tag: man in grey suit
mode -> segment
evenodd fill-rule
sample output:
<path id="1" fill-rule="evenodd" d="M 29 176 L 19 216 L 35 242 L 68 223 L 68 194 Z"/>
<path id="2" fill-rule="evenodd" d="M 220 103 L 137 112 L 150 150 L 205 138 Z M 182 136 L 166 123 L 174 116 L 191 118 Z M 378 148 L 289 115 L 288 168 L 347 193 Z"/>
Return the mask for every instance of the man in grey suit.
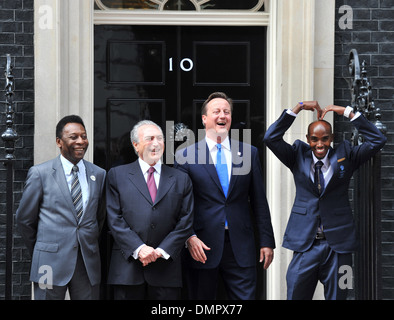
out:
<path id="1" fill-rule="evenodd" d="M 102 203 L 106 171 L 83 159 L 89 144 L 84 124 L 80 116 L 70 115 L 60 120 L 56 127 L 56 143 L 62 154 L 56 158 L 30 168 L 28 173 L 22 198 L 16 214 L 16 224 L 32 257 L 30 279 L 34 284 L 34 298 L 38 300 L 64 299 L 67 288 L 71 299 L 79 300 L 98 299 L 101 276 L 98 237 L 105 218 L 105 207 Z"/>
<path id="2" fill-rule="evenodd" d="M 172 300 L 180 298 L 180 289 L 182 285 L 181 260 L 180 253 L 191 232 L 193 217 L 193 201 L 192 184 L 187 174 L 163 164 L 161 160 L 164 150 L 164 138 L 161 128 L 153 122 L 145 120 L 136 124 L 131 133 L 131 140 L 139 159 L 132 163 L 111 168 L 108 173 L 106 198 L 108 223 L 114 240 L 108 278 L 108 283 L 114 285 L 114 299 L 119 300 L 135 299 Z"/>

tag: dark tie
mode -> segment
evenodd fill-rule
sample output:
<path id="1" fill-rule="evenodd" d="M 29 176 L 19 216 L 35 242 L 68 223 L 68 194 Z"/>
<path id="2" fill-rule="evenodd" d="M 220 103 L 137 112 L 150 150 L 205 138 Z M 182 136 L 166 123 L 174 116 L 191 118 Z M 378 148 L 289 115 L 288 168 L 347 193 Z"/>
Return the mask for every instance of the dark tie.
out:
<path id="1" fill-rule="evenodd" d="M 317 161 L 315 165 L 315 172 L 314 176 L 315 184 L 319 191 L 319 195 L 320 193 L 321 195 L 324 190 L 325 184 L 324 180 L 324 176 L 321 169 L 323 165 L 323 162 L 321 161 Z"/>
<path id="2" fill-rule="evenodd" d="M 225 156 L 222 157 L 222 149 L 221 144 L 217 144 L 217 148 L 218 150 L 217 155 L 216 168 L 219 179 L 224 193 L 227 198 L 228 189 L 229 185 L 228 178 L 228 170 L 226 162 Z"/>
<path id="3" fill-rule="evenodd" d="M 155 184 L 154 175 L 155 169 L 154 167 L 150 167 L 148 171 L 148 175 L 147 182 L 148 188 L 153 202 L 154 202 L 156 197 L 157 191 L 156 182 Z"/>
<path id="4" fill-rule="evenodd" d="M 82 192 L 78 177 L 78 173 L 79 169 L 78 166 L 74 165 L 72 169 L 73 179 L 72 178 L 71 192 L 72 198 L 77 214 L 78 221 L 81 216 L 82 216 L 83 210 L 82 196 Z"/>

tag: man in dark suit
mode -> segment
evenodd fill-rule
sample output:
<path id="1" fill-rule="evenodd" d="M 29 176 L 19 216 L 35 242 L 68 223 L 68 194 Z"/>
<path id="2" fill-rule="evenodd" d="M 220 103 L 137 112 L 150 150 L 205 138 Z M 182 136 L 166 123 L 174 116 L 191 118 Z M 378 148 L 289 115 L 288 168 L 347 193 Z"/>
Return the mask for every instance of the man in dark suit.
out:
<path id="1" fill-rule="evenodd" d="M 347 294 L 346 288 L 339 288 L 339 270 L 343 265 L 352 266 L 352 260 L 351 253 L 357 248 L 357 243 L 352 213 L 348 196 L 349 183 L 353 173 L 360 165 L 369 159 L 384 146 L 386 139 L 381 132 L 360 113 L 354 114 L 352 108 L 331 105 L 322 110 L 316 101 L 298 103 L 292 110 L 284 111 L 278 120 L 270 126 L 265 135 L 264 140 L 267 145 L 279 159 L 285 165 L 293 172 L 296 189 L 296 197 L 284 236 L 283 246 L 294 251 L 293 258 L 288 268 L 287 277 L 287 299 L 312 299 L 317 281 L 321 281 L 324 286 L 326 299 L 345 299 Z M 323 119 L 326 113 L 331 111 L 349 118 L 365 139 L 362 145 L 352 146 L 349 141 L 343 141 L 334 149 L 330 146 L 333 140 L 331 125 Z M 297 139 L 292 146 L 283 140 L 283 136 L 301 110 L 317 111 L 318 120 L 309 125 L 307 137 L 308 144 Z"/>
<path id="2" fill-rule="evenodd" d="M 232 102 L 224 93 L 217 92 L 210 95 L 202 107 L 202 119 L 206 134 L 205 139 L 176 153 L 176 161 L 175 166 L 189 175 L 192 181 L 195 200 L 193 230 L 187 243 L 190 254 L 186 254 L 185 260 L 187 273 L 189 299 L 215 299 L 219 273 L 222 277 L 229 299 L 255 299 L 256 283 L 256 251 L 259 251 L 259 260 L 264 263 L 264 269 L 272 262 L 275 245 L 268 204 L 266 199 L 261 166 L 256 148 L 238 141 L 230 140 L 228 134 L 231 126 Z M 254 226 L 257 231 L 259 250 L 256 250 L 256 243 L 254 235 Z"/>
<path id="3" fill-rule="evenodd" d="M 161 158 L 164 151 L 164 138 L 161 128 L 153 122 L 145 120 L 136 124 L 131 132 L 131 140 L 139 159 L 132 163 L 112 168 L 108 171 L 107 190 L 107 206 L 108 224 L 114 240 L 108 278 L 108 283 L 114 285 L 114 299 L 136 299 L 171 300 L 180 298 L 180 289 L 182 285 L 181 260 L 180 253 L 191 230 L 193 215 L 193 197 L 191 181 L 187 175 L 161 163 Z"/>
<path id="4" fill-rule="evenodd" d="M 16 213 L 16 222 L 19 230 L 32 257 L 30 280 L 34 282 L 34 296 L 35 300 L 48 299 L 64 299 L 67 288 L 71 299 L 99 299 L 99 285 L 101 278 L 98 237 L 105 218 L 105 207 L 102 203 L 102 196 L 105 186 L 105 179 L 106 171 L 83 159 L 89 144 L 83 121 L 79 116 L 66 116 L 58 122 L 56 129 L 56 142 L 62 154 L 58 157 L 38 165 L 31 167 L 28 173 L 23 195 Z"/>

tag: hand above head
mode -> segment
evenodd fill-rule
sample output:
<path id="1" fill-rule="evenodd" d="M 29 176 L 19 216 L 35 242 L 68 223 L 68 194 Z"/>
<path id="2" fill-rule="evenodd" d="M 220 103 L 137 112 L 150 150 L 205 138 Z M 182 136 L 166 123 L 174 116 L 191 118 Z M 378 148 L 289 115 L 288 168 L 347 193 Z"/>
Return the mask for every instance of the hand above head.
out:
<path id="1" fill-rule="evenodd" d="M 304 102 L 300 102 L 291 110 L 296 114 L 297 114 L 302 110 L 318 111 L 317 112 L 317 117 L 320 119 L 321 116 L 323 111 L 322 110 L 320 107 L 319 103 L 316 101 L 302 101 Z"/>
<path id="2" fill-rule="evenodd" d="M 320 118 L 318 119 L 322 120 L 327 113 L 327 112 L 332 111 L 338 114 L 339 115 L 344 115 L 346 108 L 341 106 L 333 105 L 329 105 L 322 110 L 322 114 Z M 355 113 L 351 112 L 350 113 L 348 116 L 350 119 L 353 118 L 354 114 Z"/>

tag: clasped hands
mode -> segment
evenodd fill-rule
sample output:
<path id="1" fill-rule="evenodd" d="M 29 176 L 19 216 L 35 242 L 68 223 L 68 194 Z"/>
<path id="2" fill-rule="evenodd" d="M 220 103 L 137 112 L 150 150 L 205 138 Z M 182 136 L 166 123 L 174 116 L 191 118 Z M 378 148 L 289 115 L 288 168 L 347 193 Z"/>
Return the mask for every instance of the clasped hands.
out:
<path id="1" fill-rule="evenodd" d="M 144 245 L 140 250 L 138 254 L 138 258 L 143 265 L 143 266 L 147 266 L 150 263 L 154 262 L 163 255 L 161 253 L 159 250 L 155 249 L 154 248 L 147 245 Z"/>
<path id="2" fill-rule="evenodd" d="M 345 107 L 334 105 L 330 105 L 322 109 L 317 101 L 302 101 L 304 102 L 299 102 L 292 110 L 293 112 L 297 114 L 302 110 L 318 111 L 317 112 L 317 117 L 319 120 L 323 120 L 327 112 L 331 111 L 335 112 L 339 115 L 343 115 L 345 110 Z"/>

